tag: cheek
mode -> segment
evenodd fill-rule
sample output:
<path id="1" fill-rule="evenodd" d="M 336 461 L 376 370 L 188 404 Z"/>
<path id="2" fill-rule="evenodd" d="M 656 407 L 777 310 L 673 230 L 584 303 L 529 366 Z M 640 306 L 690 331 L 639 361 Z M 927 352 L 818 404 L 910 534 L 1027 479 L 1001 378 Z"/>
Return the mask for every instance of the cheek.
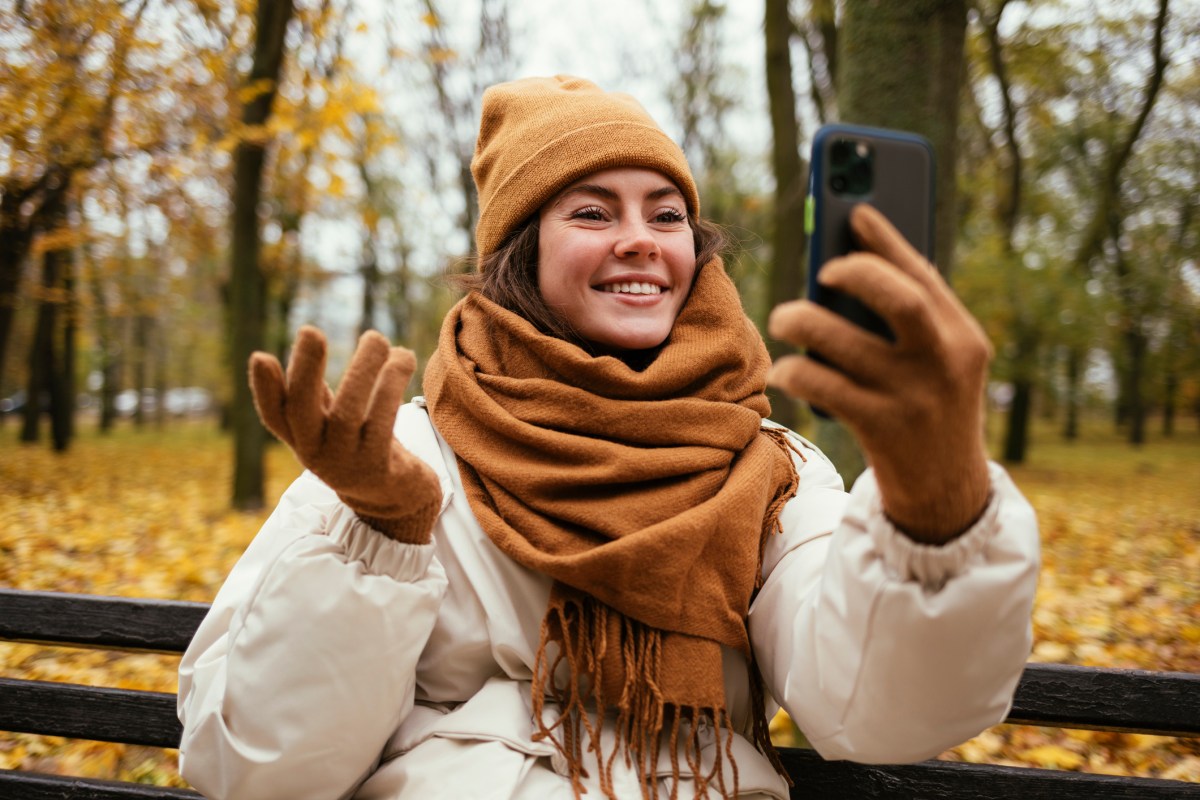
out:
<path id="1" fill-rule="evenodd" d="M 559 300 L 564 286 L 564 275 L 565 265 L 570 263 L 564 252 L 562 243 L 552 240 L 545 242 L 539 242 L 536 273 L 538 289 L 544 299 L 549 303 Z"/>
<path id="2" fill-rule="evenodd" d="M 686 242 L 673 243 L 672 247 L 666 255 L 675 278 L 683 285 L 689 288 L 694 280 L 699 266 L 696 261 L 694 246 L 689 235 Z"/>

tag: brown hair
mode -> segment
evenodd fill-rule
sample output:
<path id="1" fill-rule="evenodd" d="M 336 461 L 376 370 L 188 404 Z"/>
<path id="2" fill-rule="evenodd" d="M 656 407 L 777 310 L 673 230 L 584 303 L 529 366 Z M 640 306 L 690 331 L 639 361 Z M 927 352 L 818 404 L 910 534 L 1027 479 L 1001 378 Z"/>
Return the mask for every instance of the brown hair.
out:
<path id="1" fill-rule="evenodd" d="M 538 287 L 538 260 L 539 222 L 536 213 L 514 229 L 498 248 L 480 259 L 474 272 L 450 276 L 451 284 L 464 291 L 477 291 L 487 299 L 528 320 L 542 333 L 569 341 L 588 349 L 587 344 L 569 324 L 546 304 Z M 722 253 L 727 244 L 727 236 L 721 225 L 697 217 L 689 219 L 693 234 L 697 267 L 703 266 Z"/>

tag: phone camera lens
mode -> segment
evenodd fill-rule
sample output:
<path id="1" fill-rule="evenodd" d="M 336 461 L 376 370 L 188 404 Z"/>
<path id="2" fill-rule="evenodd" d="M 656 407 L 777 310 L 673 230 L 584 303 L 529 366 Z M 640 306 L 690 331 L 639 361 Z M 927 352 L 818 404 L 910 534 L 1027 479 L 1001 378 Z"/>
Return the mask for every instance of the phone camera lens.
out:
<path id="1" fill-rule="evenodd" d="M 847 187 L 847 181 L 845 177 L 840 175 L 832 177 L 830 182 L 831 188 L 836 192 L 844 192 Z"/>

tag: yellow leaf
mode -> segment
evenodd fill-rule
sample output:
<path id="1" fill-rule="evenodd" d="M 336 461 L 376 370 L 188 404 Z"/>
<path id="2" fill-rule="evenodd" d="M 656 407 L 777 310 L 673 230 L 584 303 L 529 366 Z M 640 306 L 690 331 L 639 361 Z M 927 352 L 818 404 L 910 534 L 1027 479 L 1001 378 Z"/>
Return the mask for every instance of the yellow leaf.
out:
<path id="1" fill-rule="evenodd" d="M 1071 648 L 1067 645 L 1060 642 L 1048 641 L 1044 641 L 1037 644 L 1034 650 L 1032 660 L 1037 661 L 1051 663 L 1069 663 L 1071 659 Z"/>
<path id="2" fill-rule="evenodd" d="M 770 732 L 773 736 L 790 730 L 791 726 L 791 720 L 787 713 L 781 709 L 775 715 L 769 723 L 769 728 Z"/>
<path id="3" fill-rule="evenodd" d="M 1021 754 L 1022 759 L 1043 767 L 1070 770 L 1078 769 L 1084 762 L 1083 757 L 1058 745 L 1048 744 L 1031 749 Z"/>
<path id="4" fill-rule="evenodd" d="M 13 770 L 18 769 L 22 766 L 27 754 L 27 750 L 23 744 L 17 744 L 10 749 L 0 749 L 0 768 Z"/>

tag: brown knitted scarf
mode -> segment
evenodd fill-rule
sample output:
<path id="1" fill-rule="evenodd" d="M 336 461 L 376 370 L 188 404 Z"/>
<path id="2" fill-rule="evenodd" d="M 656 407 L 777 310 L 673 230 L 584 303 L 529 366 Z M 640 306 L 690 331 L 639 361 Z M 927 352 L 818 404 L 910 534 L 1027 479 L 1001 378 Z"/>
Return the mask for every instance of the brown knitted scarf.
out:
<path id="1" fill-rule="evenodd" d="M 760 580 L 762 546 L 798 482 L 785 437 L 760 427 L 770 408 L 764 392 L 769 357 L 719 259 L 702 267 L 668 342 L 649 366 L 639 372 L 611 356 L 592 357 L 574 344 L 540 334 L 529 322 L 472 292 L 448 313 L 423 385 L 434 424 L 455 451 L 472 510 L 488 535 L 511 559 L 554 578 L 533 680 L 534 721 L 570 762 L 575 792 L 580 795 L 583 747 L 595 750 L 603 793 L 613 799 L 611 769 L 618 750 L 638 768 L 644 797 L 658 796 L 653 771 L 662 735 L 669 737 L 674 775 L 679 778 L 678 749 L 688 761 L 701 797 L 712 780 L 723 798 L 736 795 L 736 764 L 727 787 L 721 760 L 729 757 L 734 727 L 726 709 L 720 645 L 738 649 L 747 659 L 755 704 L 751 738 L 780 767 L 769 740 L 758 673 L 753 663 L 746 625 L 750 599 Z M 618 745 L 606 758 L 588 708 L 615 712 Z M 701 768 L 697 733 L 707 719 L 719 736 L 715 766 L 706 775 Z M 546 695 L 559 704 L 559 721 L 546 727 L 541 713 Z"/>

